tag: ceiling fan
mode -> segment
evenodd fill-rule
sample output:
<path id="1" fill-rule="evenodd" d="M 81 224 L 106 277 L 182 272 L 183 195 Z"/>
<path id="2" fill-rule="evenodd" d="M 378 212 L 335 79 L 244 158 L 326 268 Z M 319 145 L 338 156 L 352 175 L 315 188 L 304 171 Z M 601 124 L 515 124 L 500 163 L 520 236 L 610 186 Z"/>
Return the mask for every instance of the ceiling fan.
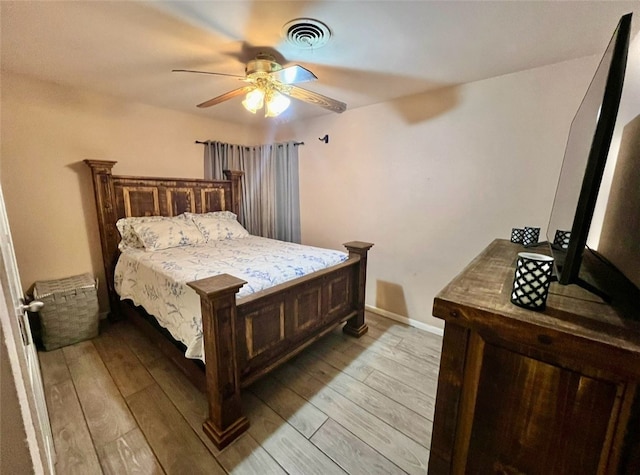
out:
<path id="1" fill-rule="evenodd" d="M 286 110 L 290 103 L 289 97 L 320 106 L 334 112 L 341 113 L 346 110 L 346 104 L 342 102 L 314 92 L 301 88 L 294 84 L 312 81 L 318 79 L 312 72 L 299 65 L 295 65 L 284 68 L 277 62 L 274 56 L 266 53 L 260 53 L 246 64 L 245 76 L 213 72 L 179 69 L 171 70 L 175 72 L 184 72 L 236 77 L 248 84 L 196 105 L 200 108 L 206 108 L 245 94 L 246 96 L 242 103 L 246 109 L 253 113 L 265 106 L 265 117 L 274 117 Z"/>

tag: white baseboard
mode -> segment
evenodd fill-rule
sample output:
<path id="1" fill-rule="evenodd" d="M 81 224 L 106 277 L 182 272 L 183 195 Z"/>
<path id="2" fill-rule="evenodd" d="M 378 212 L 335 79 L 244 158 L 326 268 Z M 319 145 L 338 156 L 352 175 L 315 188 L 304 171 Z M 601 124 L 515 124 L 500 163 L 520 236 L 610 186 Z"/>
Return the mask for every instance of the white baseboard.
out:
<path id="1" fill-rule="evenodd" d="M 382 316 L 399 322 L 440 336 L 444 336 L 444 329 L 419 321 L 400 315 L 388 311 L 374 306 L 369 305 L 365 305 L 365 309 L 371 312 Z"/>

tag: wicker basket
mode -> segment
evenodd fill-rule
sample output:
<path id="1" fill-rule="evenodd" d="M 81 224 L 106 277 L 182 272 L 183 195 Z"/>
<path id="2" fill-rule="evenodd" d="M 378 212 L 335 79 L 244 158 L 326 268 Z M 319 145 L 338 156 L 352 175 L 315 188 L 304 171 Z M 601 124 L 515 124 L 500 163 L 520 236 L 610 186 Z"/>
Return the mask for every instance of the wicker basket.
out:
<path id="1" fill-rule="evenodd" d="M 43 302 L 44 306 L 40 311 L 40 316 L 43 346 L 49 351 L 81 341 L 93 338 L 98 335 L 99 309 L 97 294 L 97 282 L 89 273 L 76 276 L 55 280 L 36 282 L 34 286 L 34 298 Z"/>

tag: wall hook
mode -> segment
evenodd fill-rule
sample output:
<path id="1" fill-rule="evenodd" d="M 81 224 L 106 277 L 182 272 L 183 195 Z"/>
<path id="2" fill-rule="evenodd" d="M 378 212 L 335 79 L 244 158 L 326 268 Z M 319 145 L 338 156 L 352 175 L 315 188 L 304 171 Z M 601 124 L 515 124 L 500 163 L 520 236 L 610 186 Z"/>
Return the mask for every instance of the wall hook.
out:
<path id="1" fill-rule="evenodd" d="M 327 133 L 324 137 L 320 138 L 319 139 L 319 140 L 324 142 L 326 145 L 329 141 L 329 137 Z"/>

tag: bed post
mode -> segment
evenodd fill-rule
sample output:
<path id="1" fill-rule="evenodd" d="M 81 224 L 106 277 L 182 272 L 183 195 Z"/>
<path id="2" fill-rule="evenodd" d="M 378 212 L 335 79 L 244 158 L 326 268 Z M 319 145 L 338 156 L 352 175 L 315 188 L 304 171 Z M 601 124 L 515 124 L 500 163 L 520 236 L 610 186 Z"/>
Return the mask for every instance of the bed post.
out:
<path id="1" fill-rule="evenodd" d="M 205 361 L 209 414 L 203 425 L 204 431 L 218 448 L 222 449 L 250 427 L 248 419 L 242 415 L 236 334 L 236 320 L 237 316 L 236 293 L 247 282 L 227 274 L 223 274 L 188 283 L 200 296 L 202 313 L 203 335 L 205 346 Z"/>
<path id="2" fill-rule="evenodd" d="M 365 307 L 366 274 L 367 264 L 367 256 L 368 250 L 374 245 L 371 243 L 355 241 L 343 244 L 349 252 L 350 257 L 360 256 L 360 262 L 358 267 L 357 288 L 354 297 L 354 305 L 356 309 L 356 316 L 349 319 L 343 328 L 343 332 L 358 338 L 367 333 L 368 327 L 365 321 L 364 311 Z"/>
<path id="3" fill-rule="evenodd" d="M 232 182 L 232 193 L 233 197 L 232 210 L 237 216 L 240 216 L 241 198 L 242 200 L 241 187 L 241 179 L 245 172 L 242 171 L 224 170 L 225 177 Z"/>
<path id="4" fill-rule="evenodd" d="M 116 211 L 115 194 L 112 173 L 112 168 L 118 162 L 114 161 L 88 160 L 83 161 L 91 168 L 97 212 L 103 262 L 111 312 L 116 312 L 119 307 L 119 299 L 114 288 L 114 277 L 115 261 L 118 255 L 118 245 L 119 237 L 115 226 L 116 218 Z"/>

